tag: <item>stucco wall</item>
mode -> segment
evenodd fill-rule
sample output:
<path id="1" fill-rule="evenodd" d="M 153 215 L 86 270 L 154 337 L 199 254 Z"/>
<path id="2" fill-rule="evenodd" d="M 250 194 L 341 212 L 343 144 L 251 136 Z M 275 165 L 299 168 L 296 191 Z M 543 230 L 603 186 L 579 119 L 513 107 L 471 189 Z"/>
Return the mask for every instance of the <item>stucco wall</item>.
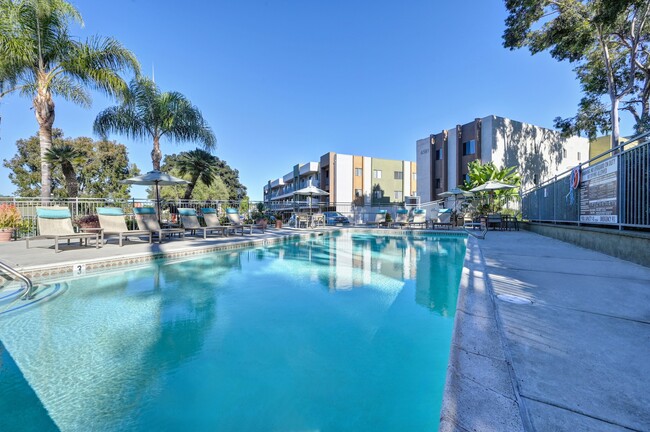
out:
<path id="1" fill-rule="evenodd" d="M 353 202 L 353 156 L 351 155 L 336 154 L 334 163 L 336 172 L 335 177 L 335 194 L 337 202 Z"/>
<path id="2" fill-rule="evenodd" d="M 416 141 L 417 185 L 417 195 L 421 197 L 420 199 L 422 203 L 431 201 L 431 154 L 429 138 L 425 138 Z"/>

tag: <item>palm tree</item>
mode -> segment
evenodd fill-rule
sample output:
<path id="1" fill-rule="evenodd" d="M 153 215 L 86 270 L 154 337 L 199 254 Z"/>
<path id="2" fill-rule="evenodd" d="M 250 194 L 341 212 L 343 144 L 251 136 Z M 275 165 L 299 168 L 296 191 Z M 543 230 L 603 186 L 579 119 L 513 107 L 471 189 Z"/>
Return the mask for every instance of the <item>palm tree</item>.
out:
<path id="1" fill-rule="evenodd" d="M 152 138 L 153 142 L 153 149 L 151 153 L 153 168 L 160 171 L 162 156 L 160 148 L 160 139 L 166 137 L 175 142 L 191 141 L 201 143 L 206 150 L 214 148 L 216 144 L 216 138 L 204 119 L 200 111 L 186 98 L 182 94 L 175 92 L 161 92 L 153 81 L 145 77 L 139 77 L 130 82 L 128 95 L 123 103 L 118 106 L 111 107 L 99 113 L 94 123 L 94 132 L 104 137 L 110 132 L 122 134 L 134 139 Z"/>
<path id="2" fill-rule="evenodd" d="M 185 192 L 184 199 L 189 200 L 196 184 L 199 179 L 209 188 L 217 177 L 217 169 L 216 158 L 208 152 L 200 149 L 181 153 L 180 157 L 177 164 L 181 176 L 189 175 L 190 179 Z"/>
<path id="3" fill-rule="evenodd" d="M 64 0 L 0 0 L 0 92 L 0 97 L 17 90 L 22 95 L 33 97 L 33 107 L 39 127 L 39 136 L 41 151 L 41 197 L 48 200 L 51 190 L 51 179 L 50 166 L 44 156 L 52 144 L 52 129 L 55 118 L 55 104 L 52 96 L 58 96 L 83 106 L 90 106 L 91 100 L 87 87 L 115 96 L 121 95 L 128 87 L 118 73 L 125 71 L 139 72 L 139 65 L 133 53 L 111 38 L 93 37 L 83 42 L 73 39 L 68 32 L 69 24 L 72 20 L 83 26 L 82 17 L 76 8 Z"/>
<path id="4" fill-rule="evenodd" d="M 65 179 L 68 198 L 77 197 L 79 188 L 76 173 L 73 164 L 76 163 L 80 163 L 85 154 L 72 146 L 68 144 L 60 144 L 58 145 L 54 145 L 45 153 L 45 160 L 52 165 L 60 164 Z"/>

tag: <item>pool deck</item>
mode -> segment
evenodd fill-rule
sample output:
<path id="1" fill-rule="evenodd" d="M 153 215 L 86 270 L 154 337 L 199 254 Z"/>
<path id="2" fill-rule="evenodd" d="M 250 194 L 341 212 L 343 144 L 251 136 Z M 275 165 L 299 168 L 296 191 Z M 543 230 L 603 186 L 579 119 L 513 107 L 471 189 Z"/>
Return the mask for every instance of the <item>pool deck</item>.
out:
<path id="1" fill-rule="evenodd" d="M 440 427 L 441 431 L 589 431 L 650 430 L 650 314 L 650 269 L 530 232 L 491 232 L 484 241 L 470 238 L 462 278 Z M 282 241 L 291 236 L 311 236 L 331 229 L 305 230 L 286 228 L 252 235 L 175 240 L 151 245 L 145 242 L 128 244 L 120 248 L 114 240 L 97 251 L 94 247 L 64 246 L 62 252 L 55 255 L 52 240 L 33 241 L 33 248 L 27 249 L 23 241 L 0 244 L 0 259 L 37 277 L 56 274 L 57 267 L 70 274 L 77 263 L 109 267 L 137 262 L 166 254 L 182 256 L 213 250 Z M 527 304 L 514 304 L 496 298 L 503 293 L 533 301 Z"/>
<path id="2" fill-rule="evenodd" d="M 650 268 L 645 267 L 533 233 L 522 232 L 489 232 L 485 240 L 470 239 L 463 273 L 440 429 L 444 431 L 597 431 L 650 430 Z M 505 294 L 522 298 L 533 303 L 517 304 L 504 301 L 497 297 Z"/>

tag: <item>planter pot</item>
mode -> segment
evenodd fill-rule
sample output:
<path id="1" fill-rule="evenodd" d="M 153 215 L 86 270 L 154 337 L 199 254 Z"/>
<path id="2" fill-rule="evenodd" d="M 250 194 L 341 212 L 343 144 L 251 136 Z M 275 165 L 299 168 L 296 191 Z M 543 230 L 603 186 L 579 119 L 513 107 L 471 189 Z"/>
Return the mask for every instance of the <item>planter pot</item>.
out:
<path id="1" fill-rule="evenodd" d="M 275 225 L 276 228 L 282 228 L 282 224 L 283 225 L 281 220 L 276 220 Z"/>
<path id="2" fill-rule="evenodd" d="M 14 229 L 10 228 L 11 229 L 1 229 L 0 232 L 0 242 L 8 242 L 12 240 Z"/>

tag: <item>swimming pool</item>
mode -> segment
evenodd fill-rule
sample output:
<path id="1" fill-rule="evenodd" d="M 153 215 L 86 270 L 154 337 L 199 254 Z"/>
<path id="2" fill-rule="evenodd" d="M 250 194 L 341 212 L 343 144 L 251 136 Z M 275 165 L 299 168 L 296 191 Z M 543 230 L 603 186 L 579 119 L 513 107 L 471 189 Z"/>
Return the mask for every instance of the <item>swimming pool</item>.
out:
<path id="1" fill-rule="evenodd" d="M 91 275 L 59 282 L 65 287 L 55 299 L 0 316 L 0 340 L 20 371 L 27 402 L 38 416 L 44 411 L 61 430 L 107 431 L 130 430 L 267 430 L 290 431 L 319 430 L 437 430 L 448 359 L 459 280 L 465 249 L 465 238 L 427 235 L 374 235 L 357 231 L 342 232 L 276 246 L 213 253 L 189 260 L 157 262 L 151 265 Z M 10 415 L 0 407 L 0 418 Z M 8 397 L 0 387 L 0 399 Z"/>

